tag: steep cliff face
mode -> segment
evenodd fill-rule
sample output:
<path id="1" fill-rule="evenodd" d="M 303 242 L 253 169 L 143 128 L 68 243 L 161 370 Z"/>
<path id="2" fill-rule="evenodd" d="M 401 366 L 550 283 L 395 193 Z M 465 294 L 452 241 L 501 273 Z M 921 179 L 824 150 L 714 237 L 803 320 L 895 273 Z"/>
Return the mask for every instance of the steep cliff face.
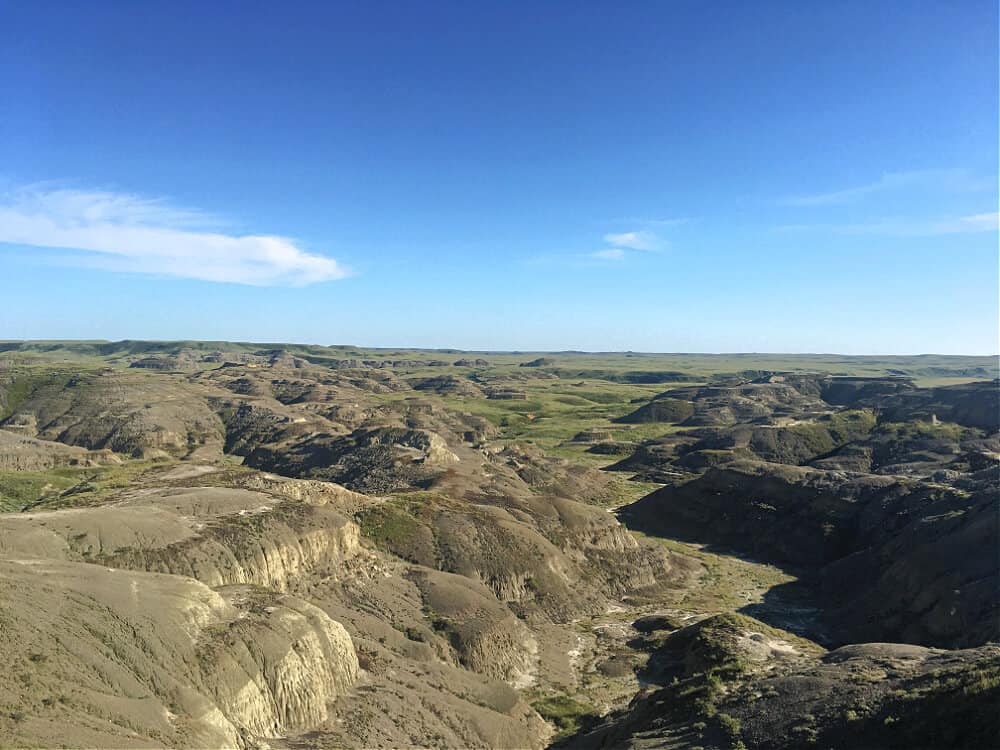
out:
<path id="1" fill-rule="evenodd" d="M 404 737 L 444 736 L 455 746 L 538 747 L 550 730 L 510 686 L 529 686 L 535 677 L 539 647 L 532 632 L 481 583 L 431 570 L 413 571 L 423 587 L 390 572 L 394 563 L 361 547 L 357 526 L 337 510 L 379 502 L 325 483 L 249 473 L 238 475 L 248 489 L 202 486 L 129 490 L 112 505 L 58 511 L 0 515 L 0 558 L 21 559 L 45 572 L 38 578 L 55 582 L 78 574 L 101 592 L 81 605 L 94 614 L 81 635 L 84 640 L 66 661 L 106 643 L 109 663 L 96 666 L 97 675 L 129 673 L 129 677 L 96 683 L 91 695 L 59 706 L 46 728 L 37 721 L 50 707 L 30 705 L 25 718 L 7 729 L 0 718 L 0 739 L 18 746 L 17 738 L 47 738 L 44 743 L 109 747 L 129 744 L 249 748 L 269 738 L 315 731 L 339 737 L 338 725 L 348 717 L 350 732 L 335 745 L 399 744 Z M 393 716 L 420 723 L 409 736 L 396 724 L 368 724 L 370 695 L 348 690 L 358 679 L 379 686 L 379 700 Z M 149 625 L 136 621 L 114 596 L 137 590 L 136 617 L 153 618 Z M 228 476 L 176 470 L 181 481 L 228 480 Z M 183 621 L 169 627 L 157 619 L 159 611 L 187 613 Z M 110 715 L 109 700 L 119 707 L 121 728 L 100 728 Z M 145 695 L 141 722 L 136 702 L 122 704 L 122 695 Z M 12 709 L 24 701 L 0 683 L 0 702 L 9 694 Z M 360 671 L 354 636 L 360 638 L 368 672 Z M 75 598 L 70 581 L 52 599 Z M 30 583 L 11 601 L 28 603 Z M 156 597 L 149 581 L 170 582 Z M 391 592 L 406 583 L 405 605 Z M 64 678 L 46 676 L 44 693 Z M 361 610 L 378 613 L 362 622 L 355 619 Z M 314 605 L 281 591 L 307 594 Z M 166 645 L 149 644 L 165 630 Z M 90 724 L 100 729 L 90 736 L 79 729 Z M 346 619 L 354 638 L 333 617 Z M 81 681 L 74 673 L 64 677 L 69 685 Z M 65 618 L 75 622 L 81 615 L 73 609 Z M 39 646 L 49 665 L 58 661 Z M 11 627 L 22 631 L 28 626 L 20 620 Z"/>
<path id="2" fill-rule="evenodd" d="M 49 441 L 40 440 L 8 430 L 0 430 L 0 471 L 37 471 L 60 467 L 87 467 L 121 463 L 121 458 L 110 451 L 105 450 L 93 451 Z"/>
<path id="3" fill-rule="evenodd" d="M 855 553 L 822 569 L 825 595 L 832 606 L 828 620 L 853 641 L 889 640 L 962 649 L 1000 639 L 1000 563 L 996 552 L 1000 543 L 1000 495 L 993 475 L 966 495 L 941 492 L 920 504 L 904 497 L 882 509 L 866 509 L 867 523 L 874 525 L 864 537 L 871 542 Z M 897 526 L 888 533 L 881 532 L 889 522 Z"/>
<path id="4" fill-rule="evenodd" d="M 359 551 L 358 527 L 331 509 L 296 503 L 284 503 L 272 508 L 224 518 L 208 523 L 191 538 L 157 549 L 138 546 L 119 550 L 99 558 L 106 564 L 122 567 L 187 575 L 212 586 L 248 583 L 284 591 L 296 590 L 312 578 L 334 574 L 345 560 Z"/>
<path id="5" fill-rule="evenodd" d="M 888 476 L 845 473 L 754 462 L 733 462 L 680 486 L 661 488 L 624 511 L 632 527 L 735 549 L 753 557 L 805 569 L 819 584 L 830 633 L 839 642 L 875 640 L 896 641 L 952 648 L 974 646 L 1000 637 L 1000 612 L 995 593 L 1000 583 L 1000 567 L 994 550 L 1000 542 L 1000 521 L 996 513 L 998 494 L 995 470 L 987 469 L 960 482 L 961 488 Z"/>
<path id="6" fill-rule="evenodd" d="M 259 739 L 313 726 L 326 718 L 329 704 L 354 684 L 360 671 L 351 641 L 342 627 L 317 608 L 295 598 L 248 587 L 215 591 L 190 578 L 120 570 L 71 561 L 0 561 L 4 627 L 0 629 L 3 652 L 13 659 L 0 677 L 0 702 L 7 708 L 0 719 L 0 738 L 6 744 L 64 744 L 110 747 L 128 745 L 195 747 L 246 747 Z"/>
<path id="7" fill-rule="evenodd" d="M 889 492 L 896 483 L 893 478 L 862 475 L 846 476 L 842 474 L 761 462 L 739 461 L 711 469 L 701 477 L 675 487 L 664 487 L 623 510 L 622 515 L 632 527 L 653 533 L 665 533 L 696 541 L 703 541 L 739 550 L 756 558 L 797 566 L 821 566 L 854 550 L 854 522 L 859 505 Z"/>
<path id="8" fill-rule="evenodd" d="M 519 687 L 527 686 L 533 682 L 538 660 L 538 642 L 529 629 L 483 585 L 461 576 L 426 569 L 413 571 L 411 577 L 421 592 L 433 629 L 446 637 L 463 665 L 474 671 Z"/>
<path id="9" fill-rule="evenodd" d="M 932 388 L 914 388 L 910 382 L 893 379 L 834 378 L 824 385 L 823 398 L 831 403 L 846 404 L 877 405 L 886 421 L 903 422 L 917 420 L 926 421 L 934 417 L 940 420 L 994 432 L 1000 431 L 1000 390 L 997 379 Z"/>
<path id="10" fill-rule="evenodd" d="M 676 563 L 675 556 L 658 545 L 641 544 L 607 511 L 564 498 L 541 495 L 487 497 L 492 503 L 457 502 L 434 492 L 391 498 L 366 508 L 357 516 L 365 534 L 383 548 L 413 563 L 462 576 L 485 585 L 497 599 L 528 621 L 565 622 L 575 617 L 600 613 L 621 597 L 645 588 L 682 580 L 686 574 Z"/>
<path id="11" fill-rule="evenodd" d="M 543 645 L 535 642 L 537 634 L 499 602 L 487 587 L 467 578 L 412 565 L 384 556 L 377 574 L 324 580 L 309 593 L 313 601 L 348 628 L 366 673 L 355 691 L 332 705 L 333 716 L 314 737 L 317 747 L 389 747 L 412 746 L 541 748 L 551 731 L 515 688 L 532 685 Z"/>
<path id="12" fill-rule="evenodd" d="M 220 595 L 245 615 L 205 631 L 196 647 L 202 684 L 235 725 L 256 736 L 271 737 L 316 727 L 328 718 L 328 705 L 342 695 L 357 681 L 360 669 L 351 639 L 344 628 L 315 606 L 290 596 L 278 596 L 254 587 L 228 587 L 219 590 Z"/>
<path id="13" fill-rule="evenodd" d="M 0 549 L 4 554 L 97 562 L 110 566 L 190 576 L 210 586 L 248 583 L 284 591 L 292 590 L 314 576 L 331 575 L 360 549 L 358 527 L 329 506 L 313 505 L 238 489 L 195 488 L 143 495 L 119 505 L 72 510 L 0 516 Z"/>
<path id="14" fill-rule="evenodd" d="M 366 532 L 389 550 L 405 559 L 462 576 L 485 585 L 495 597 L 523 616 L 563 622 L 582 613 L 602 611 L 607 599 L 599 580 L 588 580 L 579 561 L 579 549 L 568 554 L 539 530 L 533 518 L 524 511 L 487 505 L 455 504 L 442 498 L 426 497 L 419 501 L 397 501 L 370 509 L 360 518 Z M 614 523 L 608 514 L 602 513 L 607 523 Z"/>
<path id="15" fill-rule="evenodd" d="M 559 497 L 533 499 L 527 510 L 544 535 L 560 548 L 562 553 L 579 568 L 578 579 L 592 583 L 600 582 L 599 588 L 608 598 L 613 599 L 637 590 L 656 585 L 672 577 L 677 583 L 684 574 L 677 566 L 681 561 L 657 545 L 641 545 L 625 527 L 603 509 Z"/>

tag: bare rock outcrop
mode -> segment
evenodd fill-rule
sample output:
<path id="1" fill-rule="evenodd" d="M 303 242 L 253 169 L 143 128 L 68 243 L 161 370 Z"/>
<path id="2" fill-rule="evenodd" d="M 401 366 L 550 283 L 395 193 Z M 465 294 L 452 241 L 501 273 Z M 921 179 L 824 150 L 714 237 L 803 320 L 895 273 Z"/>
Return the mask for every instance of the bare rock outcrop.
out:
<path id="1" fill-rule="evenodd" d="M 112 506 L 0 516 L 0 554 L 98 562 L 110 566 L 188 576 L 213 587 L 235 584 L 253 584 L 287 592 L 308 583 L 311 578 L 334 574 L 342 564 L 360 551 L 358 526 L 329 506 L 310 504 L 238 489 L 194 488 L 169 490 L 139 496 L 126 503 Z"/>
<path id="2" fill-rule="evenodd" d="M 215 591 L 190 578 L 108 568 L 89 564 L 47 560 L 0 561 L 4 626 L 0 631 L 3 652 L 13 659 L 0 676 L 0 743 L 16 746 L 27 744 L 87 746 L 218 747 L 242 748 L 259 744 L 260 739 L 312 726 L 326 719 L 329 703 L 345 693 L 359 676 L 358 662 L 349 637 L 340 625 L 306 602 L 256 589 Z"/>
<path id="3" fill-rule="evenodd" d="M 70 467 L 90 467 L 121 463 L 122 459 L 109 450 L 91 450 L 38 439 L 4 429 L 0 429 L 0 471 L 41 471 L 53 468 Z"/>
<path id="4" fill-rule="evenodd" d="M 538 642 L 529 629 L 483 585 L 462 576 L 426 569 L 414 569 L 410 576 L 420 590 L 434 629 L 446 635 L 462 664 L 472 670 L 519 687 L 530 685 L 533 681 L 538 659 Z"/>

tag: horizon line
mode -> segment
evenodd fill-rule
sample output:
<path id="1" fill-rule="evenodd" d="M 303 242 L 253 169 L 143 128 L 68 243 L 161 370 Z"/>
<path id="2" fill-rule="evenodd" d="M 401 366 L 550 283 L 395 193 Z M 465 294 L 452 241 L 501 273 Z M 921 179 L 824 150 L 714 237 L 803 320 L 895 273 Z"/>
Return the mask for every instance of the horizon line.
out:
<path id="1" fill-rule="evenodd" d="M 7 344 L 108 344 L 142 343 L 163 344 L 234 344 L 264 347 L 293 347 L 350 348 L 373 351 L 387 351 L 394 350 L 455 353 L 515 355 L 547 354 L 562 355 L 616 355 L 667 356 L 744 356 L 845 357 L 913 357 L 1000 358 L 1000 352 L 985 354 L 946 354 L 931 352 L 892 354 L 876 352 L 850 354 L 837 352 L 779 351 L 649 351 L 625 349 L 620 350 L 548 349 L 467 349 L 455 347 L 387 346 L 372 346 L 350 343 L 338 344 L 286 341 L 280 342 L 252 341 L 232 339 L 159 339 L 151 338 L 93 339 L 39 339 L 0 339 L 0 346 Z"/>

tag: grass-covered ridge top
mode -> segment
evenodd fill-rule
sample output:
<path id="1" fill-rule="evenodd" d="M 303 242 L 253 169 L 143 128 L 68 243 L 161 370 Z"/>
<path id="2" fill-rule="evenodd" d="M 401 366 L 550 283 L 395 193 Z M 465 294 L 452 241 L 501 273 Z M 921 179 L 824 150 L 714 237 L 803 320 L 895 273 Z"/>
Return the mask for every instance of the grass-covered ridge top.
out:
<path id="1" fill-rule="evenodd" d="M 555 352 L 401 348 L 303 344 L 274 342 L 176 341 L 123 340 L 119 341 L 0 341 L 0 358 L 35 356 L 47 359 L 97 359 L 126 364 L 130 358 L 159 355 L 175 356 L 186 352 L 205 355 L 217 352 L 255 356 L 262 356 L 284 353 L 321 366 L 353 359 L 375 362 L 395 362 L 404 368 L 409 361 L 415 369 L 439 369 L 424 367 L 429 360 L 455 368 L 476 369 L 476 359 L 487 359 L 491 368 L 513 368 L 542 358 L 543 365 L 526 369 L 553 373 L 565 378 L 604 379 L 621 383 L 679 382 L 702 379 L 721 373 L 808 372 L 861 376 L 908 376 L 931 383 L 956 379 L 990 379 L 998 376 L 998 361 L 996 356 L 934 355 L 861 355 L 758 353 L 671 353 L 559 351 Z"/>

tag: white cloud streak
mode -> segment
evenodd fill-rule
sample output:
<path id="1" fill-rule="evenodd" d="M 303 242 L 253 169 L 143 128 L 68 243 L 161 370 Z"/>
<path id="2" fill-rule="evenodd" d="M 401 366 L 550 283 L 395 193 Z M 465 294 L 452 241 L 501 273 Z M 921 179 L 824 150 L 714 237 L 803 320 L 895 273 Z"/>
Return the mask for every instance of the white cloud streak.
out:
<path id="1" fill-rule="evenodd" d="M 220 221 L 201 212 L 179 209 L 163 201 L 119 193 L 33 186 L 14 190 L 0 197 L 0 243 L 81 251 L 93 255 L 83 259 L 89 264 L 112 271 L 148 273 L 218 282 L 263 286 L 283 285 L 298 286 L 344 278 L 348 273 L 334 259 L 304 251 L 291 238 L 263 235 L 237 235 L 219 231 Z"/>
<path id="2" fill-rule="evenodd" d="M 871 235 L 893 237 L 929 237 L 973 233 L 996 232 L 1000 226 L 1000 213 L 993 212 L 927 221 L 908 220 L 892 218 L 869 223 L 837 224 L 796 224 L 779 226 L 777 230 L 788 232 L 823 232 L 847 235 Z"/>
<path id="3" fill-rule="evenodd" d="M 617 248 L 609 248 L 590 253 L 590 257 L 598 258 L 603 260 L 620 261 L 624 259 L 625 255 L 625 250 L 622 248 L 615 247 Z"/>
<path id="4" fill-rule="evenodd" d="M 681 226 L 689 223 L 693 220 L 688 217 L 666 218 L 650 218 L 634 216 L 618 220 L 618 223 L 644 226 L 671 227 Z"/>
<path id="5" fill-rule="evenodd" d="M 856 202 L 872 195 L 909 188 L 933 189 L 950 192 L 982 192 L 997 188 L 996 178 L 975 177 L 966 169 L 930 169 L 887 173 L 882 175 L 877 181 L 864 185 L 834 191 L 786 197 L 778 202 L 783 205 L 807 207 L 816 206 L 842 205 Z"/>
<path id="6" fill-rule="evenodd" d="M 619 248 L 644 251 L 654 251 L 660 249 L 661 243 L 659 239 L 653 232 L 647 231 L 633 231 L 629 232 L 605 234 L 603 239 L 609 244 Z"/>

